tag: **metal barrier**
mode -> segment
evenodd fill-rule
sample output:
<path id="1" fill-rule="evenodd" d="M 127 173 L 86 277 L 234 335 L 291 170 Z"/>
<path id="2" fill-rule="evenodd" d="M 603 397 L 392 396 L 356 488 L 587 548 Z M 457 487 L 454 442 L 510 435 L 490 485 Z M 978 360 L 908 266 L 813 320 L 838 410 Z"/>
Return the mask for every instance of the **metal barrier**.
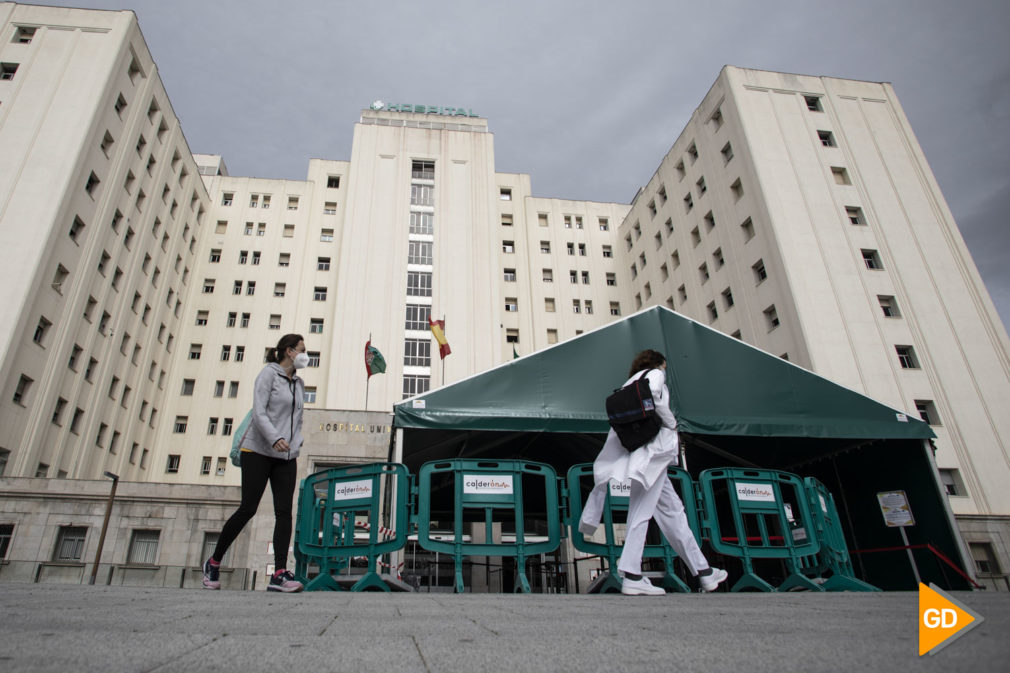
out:
<path id="1" fill-rule="evenodd" d="M 417 488 L 417 529 L 419 545 L 426 550 L 449 554 L 454 558 L 454 584 L 457 594 L 464 591 L 462 564 L 464 556 L 508 556 L 516 558 L 516 577 L 513 590 L 531 593 L 525 567 L 527 556 L 552 552 L 560 545 L 560 529 L 556 473 L 550 465 L 518 460 L 489 461 L 457 459 L 425 463 L 420 469 Z M 536 542 L 526 542 L 525 521 L 527 514 L 523 480 L 538 479 L 542 481 L 547 525 L 547 540 Z M 451 499 L 453 515 L 453 541 L 434 539 L 430 528 L 432 515 L 433 479 L 445 479 L 442 488 L 447 486 L 451 477 Z M 463 532 L 464 510 L 480 510 L 485 527 L 485 542 L 465 542 Z M 495 542 L 492 538 L 495 510 L 504 515 L 513 514 L 515 525 L 515 542 Z"/>
<path id="2" fill-rule="evenodd" d="M 353 557 L 364 557 L 367 562 L 366 572 L 349 590 L 354 591 L 376 588 L 386 591 L 390 590 L 375 569 L 379 556 L 403 548 L 407 539 L 407 512 L 410 490 L 410 477 L 405 465 L 389 463 L 376 463 L 359 466 L 328 469 L 308 476 L 300 486 L 294 550 L 296 562 L 296 575 L 305 585 L 306 590 L 342 590 L 334 576 L 349 565 Z M 386 489 L 394 488 L 396 532 L 383 528 L 380 519 L 384 477 Z M 307 576 L 309 564 L 317 564 L 320 572 L 310 581 Z M 367 541 L 356 541 L 355 527 L 367 530 Z"/>
<path id="3" fill-rule="evenodd" d="M 607 559 L 609 571 L 592 585 L 589 592 L 598 593 L 620 592 L 622 582 L 616 573 L 617 564 L 623 545 L 617 543 L 614 528 L 614 512 L 623 512 L 626 520 L 630 497 L 630 484 L 611 482 L 605 501 L 601 523 L 605 537 L 605 543 L 590 540 L 577 529 L 583 510 L 583 484 L 588 480 L 591 488 L 594 480 L 592 463 L 574 465 L 567 473 L 567 498 L 568 502 L 566 524 L 570 527 L 572 544 L 577 550 Z M 667 473 L 683 502 L 690 527 L 697 539 L 701 540 L 699 514 L 694 483 L 688 472 L 676 467 L 669 467 Z M 646 544 L 643 551 L 643 558 L 662 558 L 664 562 L 664 576 L 657 584 L 671 591 L 690 592 L 690 587 L 673 572 L 673 560 L 678 556 L 663 536 L 659 544 Z"/>
<path id="4" fill-rule="evenodd" d="M 780 471 L 722 468 L 706 470 L 700 476 L 704 524 L 710 533 L 710 544 L 717 553 L 741 558 L 744 574 L 730 590 L 737 591 L 750 588 L 765 591 L 785 591 L 796 587 L 818 591 L 824 589 L 802 573 L 803 558 L 815 555 L 820 551 L 804 483 L 798 476 Z M 754 559 L 779 559 L 784 563 L 788 573 L 784 581 L 776 588 L 755 573 Z"/>
<path id="5" fill-rule="evenodd" d="M 812 477 L 806 477 L 803 482 L 818 539 L 821 547 L 820 553 L 807 562 L 806 574 L 832 572 L 821 585 L 825 591 L 880 591 L 880 589 L 856 578 L 841 523 L 832 494 L 821 482 Z"/>

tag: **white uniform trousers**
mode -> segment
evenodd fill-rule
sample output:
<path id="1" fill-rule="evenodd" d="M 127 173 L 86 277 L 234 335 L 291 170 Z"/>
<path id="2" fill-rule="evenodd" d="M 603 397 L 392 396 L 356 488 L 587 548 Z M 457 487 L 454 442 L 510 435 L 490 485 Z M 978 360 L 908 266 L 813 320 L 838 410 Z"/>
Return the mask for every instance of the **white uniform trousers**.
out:
<path id="1" fill-rule="evenodd" d="M 673 549 L 686 564 L 691 574 L 696 576 L 700 570 L 706 570 L 709 566 L 689 525 L 683 504 L 669 479 L 663 475 L 648 489 L 632 478 L 626 537 L 618 566 L 619 570 L 626 573 L 641 574 L 642 556 L 650 518 L 655 518 L 662 533 Z"/>

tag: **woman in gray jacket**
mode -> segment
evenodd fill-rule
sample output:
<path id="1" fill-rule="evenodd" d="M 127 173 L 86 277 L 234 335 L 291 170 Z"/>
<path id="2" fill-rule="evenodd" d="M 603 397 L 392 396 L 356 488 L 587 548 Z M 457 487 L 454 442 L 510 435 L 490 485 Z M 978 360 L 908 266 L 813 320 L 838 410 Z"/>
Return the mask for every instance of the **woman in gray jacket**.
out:
<path id="1" fill-rule="evenodd" d="M 268 363 L 256 378 L 251 421 L 242 444 L 241 465 L 241 504 L 224 526 L 214 551 L 203 567 L 203 586 L 207 589 L 220 589 L 219 572 L 221 559 L 247 523 L 255 514 L 266 485 L 270 483 L 274 505 L 275 521 L 273 539 L 276 569 L 268 583 L 267 591 L 294 592 L 301 591 L 303 587 L 286 568 L 292 529 L 292 503 L 297 473 L 296 460 L 303 442 L 302 425 L 304 398 L 304 381 L 294 373 L 309 364 L 303 337 L 297 334 L 286 334 L 267 355 Z"/>

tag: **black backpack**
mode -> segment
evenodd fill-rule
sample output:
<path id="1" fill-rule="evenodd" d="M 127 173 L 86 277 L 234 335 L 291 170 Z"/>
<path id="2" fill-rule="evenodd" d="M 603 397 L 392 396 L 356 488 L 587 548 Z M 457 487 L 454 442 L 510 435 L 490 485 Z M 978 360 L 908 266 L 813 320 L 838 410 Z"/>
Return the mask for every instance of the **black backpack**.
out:
<path id="1" fill-rule="evenodd" d="M 606 407 L 609 423 L 626 449 L 632 451 L 651 441 L 658 433 L 662 424 L 656 413 L 650 385 L 646 375 L 648 370 L 626 386 L 615 390 L 606 400 Z"/>

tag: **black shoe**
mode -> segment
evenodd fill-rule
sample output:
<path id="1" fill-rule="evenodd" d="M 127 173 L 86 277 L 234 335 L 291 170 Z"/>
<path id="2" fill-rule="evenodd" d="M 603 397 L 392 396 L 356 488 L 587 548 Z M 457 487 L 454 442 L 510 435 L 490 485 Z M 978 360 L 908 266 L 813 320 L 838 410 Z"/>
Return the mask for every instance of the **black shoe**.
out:
<path id="1" fill-rule="evenodd" d="M 210 559 L 207 559 L 203 566 L 203 589 L 219 590 L 221 585 L 219 579 L 219 566 L 213 565 L 211 564 Z"/>
<path id="2" fill-rule="evenodd" d="M 289 571 L 283 570 L 272 575 L 267 587 L 267 591 L 276 591 L 289 593 L 294 592 L 299 592 L 303 590 L 303 585 L 294 578 L 293 574 Z"/>

